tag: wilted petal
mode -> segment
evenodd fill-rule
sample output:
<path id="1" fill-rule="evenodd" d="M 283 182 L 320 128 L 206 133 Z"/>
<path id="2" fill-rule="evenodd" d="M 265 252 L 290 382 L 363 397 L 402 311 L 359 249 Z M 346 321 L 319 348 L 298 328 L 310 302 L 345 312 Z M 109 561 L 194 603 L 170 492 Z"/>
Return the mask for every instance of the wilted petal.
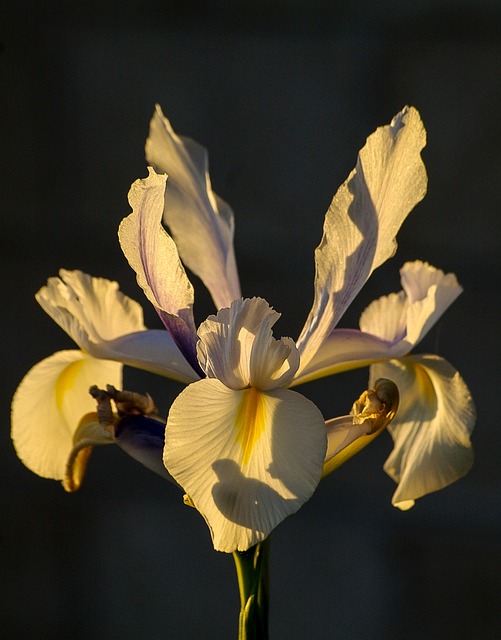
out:
<path id="1" fill-rule="evenodd" d="M 62 269 L 59 277 L 50 278 L 45 286 L 40 289 L 35 297 L 46 313 L 52 317 L 72 338 L 85 351 L 91 351 L 91 344 L 96 345 L 129 333 L 144 330 L 142 307 L 119 291 L 118 283 L 102 278 L 93 277 L 80 271 L 69 271 Z"/>
<path id="2" fill-rule="evenodd" d="M 394 441 L 394 449 L 385 464 L 385 471 L 399 484 L 392 500 L 394 505 L 404 510 L 410 508 L 417 498 L 447 486 L 467 473 L 473 463 L 473 454 L 470 439 L 475 420 L 475 411 L 470 392 L 459 374 L 447 361 L 432 355 L 421 355 L 373 365 L 371 369 L 371 379 L 383 376 L 394 381 L 400 391 L 400 405 L 395 418 L 388 428 Z"/>
<path id="3" fill-rule="evenodd" d="M 315 254 L 316 270 L 314 303 L 298 342 L 303 367 L 307 366 L 374 269 L 394 254 L 396 247 L 395 237 L 404 219 L 425 194 L 427 179 L 420 153 L 425 144 L 425 131 L 417 111 L 407 107 L 395 117 L 390 125 L 378 129 L 367 140 L 365 147 L 360 151 L 356 167 L 335 195 L 325 218 L 323 238 Z"/>
<path id="4" fill-rule="evenodd" d="M 224 386 L 219 380 L 205 379 L 188 386 L 173 403 L 167 421 L 164 462 L 168 470 L 183 488 L 209 525 L 215 549 L 227 552 L 246 549 L 262 540 L 286 517 L 297 510 L 312 494 L 320 478 L 326 447 L 326 437 L 323 417 L 313 403 L 293 391 L 280 389 L 264 392 L 253 389 L 235 391 Z"/>
<path id="5" fill-rule="evenodd" d="M 197 345 L 197 351 L 200 365 L 209 378 L 216 378 L 232 389 L 241 389 L 249 385 L 264 390 L 288 385 L 299 365 L 299 355 L 294 343 L 290 338 L 274 339 L 272 335 L 272 327 L 280 316 L 266 301 L 260 298 L 234 300 L 229 308 L 221 309 L 216 316 L 211 316 L 199 326 L 198 334 L 200 339 Z"/>
<path id="6" fill-rule="evenodd" d="M 14 396 L 12 407 L 12 437 L 18 456 L 29 469 L 40 476 L 60 480 L 65 478 L 69 459 L 75 446 L 74 437 L 82 417 L 95 411 L 95 403 L 87 391 L 93 383 L 105 387 L 108 383 L 121 388 L 121 378 L 122 364 L 97 359 L 76 350 L 58 352 L 40 362 L 31 369 L 21 382 Z"/>
<path id="7" fill-rule="evenodd" d="M 129 203 L 134 211 L 120 223 L 119 238 L 122 249 L 129 263 L 136 273 L 138 283 L 143 289 L 147 297 L 156 309 L 169 332 L 189 362 L 196 367 L 195 343 L 196 337 L 192 308 L 194 295 L 192 286 L 181 263 L 175 243 L 162 226 L 161 222 L 163 210 L 166 176 L 157 174 L 149 167 L 149 177 L 133 182 L 129 194 Z"/>
<path id="8" fill-rule="evenodd" d="M 241 297 L 240 288 L 233 246 L 234 223 L 232 209 L 212 191 L 208 168 L 208 152 L 193 140 L 177 136 L 158 104 L 150 125 L 150 135 L 146 144 L 146 159 L 157 172 L 168 174 L 168 185 L 165 198 L 164 221 L 168 226 L 176 242 L 181 258 L 186 266 L 204 282 L 218 308 L 229 306 L 232 300 Z"/>
<path id="9" fill-rule="evenodd" d="M 74 492 L 79 489 L 83 481 L 86 470 L 88 460 L 94 446 L 114 443 L 112 433 L 101 425 L 96 412 L 92 412 L 82 417 L 73 436 L 73 445 L 68 457 L 65 476 L 62 483 L 65 490 L 69 492 Z"/>
<path id="10" fill-rule="evenodd" d="M 366 446 L 389 425 L 394 418 L 398 407 L 399 399 L 399 393 L 397 387 L 392 381 L 385 379 L 378 379 L 374 385 L 374 389 L 365 391 L 353 405 L 350 415 L 337 417 L 326 422 L 328 444 L 324 464 L 322 477 L 324 477 L 343 464 Z"/>

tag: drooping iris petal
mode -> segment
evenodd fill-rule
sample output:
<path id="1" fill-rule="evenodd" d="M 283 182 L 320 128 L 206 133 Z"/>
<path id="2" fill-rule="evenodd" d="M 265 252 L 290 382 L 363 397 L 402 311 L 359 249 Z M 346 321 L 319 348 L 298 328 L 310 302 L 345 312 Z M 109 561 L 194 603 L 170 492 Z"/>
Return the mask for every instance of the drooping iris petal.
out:
<path id="1" fill-rule="evenodd" d="M 94 384 L 102 386 L 110 384 L 121 388 L 122 364 L 96 359 L 78 350 L 69 350 L 56 353 L 40 362 L 31 369 L 21 382 L 14 396 L 12 407 L 12 437 L 18 456 L 29 469 L 40 476 L 60 480 L 65 478 L 67 462 L 74 447 L 74 436 L 82 416 L 95 411 L 95 402 L 88 393 L 89 387 Z"/>
<path id="2" fill-rule="evenodd" d="M 348 329 L 334 329 L 308 364 L 301 371 L 294 381 L 294 385 L 313 379 L 370 364 L 379 360 L 395 358 L 406 355 L 419 342 L 462 291 L 454 274 L 447 274 L 426 263 L 416 261 L 407 263 L 400 270 L 403 290 L 398 293 L 393 293 L 375 300 L 365 309 L 360 318 L 360 331 Z"/>
<path id="3" fill-rule="evenodd" d="M 211 316 L 199 326 L 198 334 L 200 339 L 197 345 L 197 351 L 200 365 L 209 378 L 216 378 L 232 389 L 241 389 L 249 385 L 264 390 L 287 385 L 291 380 L 299 365 L 299 355 L 294 343 L 289 337 L 277 340 L 272 337 L 272 327 L 281 315 L 273 310 L 263 298 L 243 299 L 232 301 L 230 308 L 220 310 L 216 316 Z"/>
<path id="4" fill-rule="evenodd" d="M 391 501 L 396 506 L 404 510 L 412 507 L 417 498 L 447 486 L 467 473 L 473 463 L 473 453 L 470 436 L 475 420 L 475 410 L 469 390 L 458 372 L 446 361 L 434 355 L 422 355 L 376 364 L 371 367 L 371 379 L 383 376 L 394 381 L 400 391 L 400 405 L 395 418 L 388 428 L 394 441 L 394 448 L 385 464 L 385 471 L 399 484 Z"/>
<path id="5" fill-rule="evenodd" d="M 56 323 L 63 328 L 82 349 L 90 351 L 90 343 L 97 344 L 133 332 L 145 330 L 141 305 L 119 292 L 118 283 L 102 278 L 93 277 L 80 271 L 69 271 L 61 269 L 59 277 L 50 278 L 45 286 L 40 289 L 35 297 L 46 313 L 51 316 Z"/>
<path id="6" fill-rule="evenodd" d="M 417 110 L 407 107 L 392 120 L 390 125 L 378 129 L 368 138 L 365 147 L 360 151 L 356 167 L 335 195 L 326 215 L 322 240 L 315 254 L 316 273 L 314 303 L 298 341 L 301 358 L 301 368 L 305 368 L 334 328 L 350 303 L 369 277 L 373 270 L 394 254 L 396 247 L 395 237 L 404 219 L 425 194 L 427 179 L 420 153 L 425 144 L 425 131 Z"/>
<path id="7" fill-rule="evenodd" d="M 192 286 L 181 263 L 175 243 L 162 226 L 161 222 L 163 212 L 166 176 L 157 174 L 149 167 L 149 177 L 133 182 L 129 194 L 129 203 L 134 211 L 120 223 L 119 238 L 122 249 L 129 263 L 136 273 L 138 282 L 147 297 L 156 309 L 170 334 L 191 365 L 197 368 L 195 349 L 196 334 L 192 311 L 194 295 Z"/>
<path id="8" fill-rule="evenodd" d="M 279 522 L 299 508 L 311 496 L 319 481 L 326 449 L 325 425 L 322 415 L 313 403 L 293 391 L 280 389 L 263 392 L 253 388 L 237 391 L 227 388 L 217 379 L 205 379 L 188 386 L 173 403 L 167 420 L 164 460 L 165 465 L 206 520 L 211 531 L 215 549 L 227 552 L 246 549 L 264 539 Z"/>
<path id="9" fill-rule="evenodd" d="M 73 338 L 80 348 L 96 358 L 113 360 L 185 382 L 192 382 L 200 377 L 188 363 L 168 332 L 155 330 L 149 331 L 145 329 L 143 322 L 143 311 L 139 304 L 119 291 L 117 282 L 91 276 L 80 271 L 72 271 L 60 270 L 60 278 L 50 278 L 46 286 L 42 287 L 36 295 L 36 299 L 45 311 Z"/>
<path id="10" fill-rule="evenodd" d="M 232 209 L 212 191 L 208 168 L 208 155 L 206 150 L 191 139 L 177 136 L 158 104 L 150 124 L 150 134 L 146 144 L 146 159 L 157 172 L 168 174 L 168 186 L 166 191 L 163 218 L 172 234 L 184 264 L 203 281 L 211 294 L 217 308 L 229 306 L 234 299 L 239 298 L 241 294 L 233 246 L 234 222 Z"/>

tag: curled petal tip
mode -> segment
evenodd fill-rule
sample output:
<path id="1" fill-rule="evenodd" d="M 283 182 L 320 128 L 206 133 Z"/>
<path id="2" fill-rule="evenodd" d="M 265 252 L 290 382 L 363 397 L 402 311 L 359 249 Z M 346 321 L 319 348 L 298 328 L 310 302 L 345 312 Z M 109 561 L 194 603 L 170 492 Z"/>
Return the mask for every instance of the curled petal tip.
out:
<path id="1" fill-rule="evenodd" d="M 323 478 L 343 464 L 366 446 L 390 424 L 396 413 L 399 401 L 399 394 L 397 386 L 390 380 L 381 378 L 376 381 L 373 389 L 365 390 L 354 404 L 349 415 L 335 418 L 326 422 L 328 445 L 322 473 Z"/>
<path id="2" fill-rule="evenodd" d="M 70 452 L 66 466 L 66 471 L 65 476 L 62 481 L 63 487 L 66 491 L 71 493 L 77 491 L 81 486 L 85 473 L 87 464 L 93 447 L 97 445 L 112 444 L 114 440 L 112 433 L 100 423 L 97 413 L 90 413 L 83 416 L 75 433 L 73 439 L 73 447 Z"/>
<path id="3" fill-rule="evenodd" d="M 384 378 L 379 378 L 374 385 L 374 390 L 366 390 L 354 404 L 351 412 L 354 424 L 363 424 L 366 429 L 365 433 L 369 435 L 379 431 L 388 425 L 394 417 L 398 408 L 399 398 L 398 388 L 392 381 Z"/>

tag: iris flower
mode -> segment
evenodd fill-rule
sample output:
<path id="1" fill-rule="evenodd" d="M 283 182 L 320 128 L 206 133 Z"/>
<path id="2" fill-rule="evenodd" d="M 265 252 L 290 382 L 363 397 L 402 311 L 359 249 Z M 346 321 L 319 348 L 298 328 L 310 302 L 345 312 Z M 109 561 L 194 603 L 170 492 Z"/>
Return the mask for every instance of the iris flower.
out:
<path id="1" fill-rule="evenodd" d="M 133 212 L 120 224 L 119 241 L 144 293 L 155 308 L 166 330 L 146 330 L 139 305 L 120 293 L 116 283 L 64 270 L 36 295 L 40 304 L 76 342 L 80 350 L 59 352 L 36 365 L 21 382 L 13 402 L 12 434 L 19 457 L 38 475 L 62 480 L 69 491 L 79 486 L 91 446 L 114 441 L 146 465 L 178 483 L 207 522 L 217 551 L 245 550 L 266 538 L 275 526 L 310 498 L 320 480 L 388 427 L 395 444 L 384 469 L 398 483 L 392 504 L 407 510 L 417 498 L 448 485 L 469 471 L 473 457 L 469 436 L 476 416 L 469 390 L 454 367 L 436 355 L 408 355 L 462 291 L 455 277 L 420 261 L 405 264 L 400 271 L 402 290 L 373 301 L 361 315 L 359 329 L 336 328 L 341 317 L 373 271 L 396 252 L 396 233 L 408 214 L 426 193 L 427 177 L 420 153 L 425 144 L 425 131 L 417 110 L 407 107 L 368 138 L 354 169 L 334 197 L 325 217 L 323 236 L 315 254 L 314 303 L 298 339 L 273 337 L 272 329 L 280 315 L 263 298 L 242 299 L 233 246 L 234 223 L 231 208 L 212 191 L 206 150 L 190 139 L 179 137 L 157 106 L 146 147 L 149 176 L 133 183 L 128 197 Z M 90 385 L 121 387 L 121 364 L 139 367 L 188 384 L 171 406 L 165 428 L 156 420 L 131 421 L 117 430 L 117 422 L 100 415 L 87 391 Z M 326 421 L 315 404 L 290 387 L 321 377 L 370 364 L 369 388 L 354 405 L 351 414 Z M 210 292 L 217 311 L 196 328 L 193 315 L 194 292 L 184 266 L 198 276 Z"/>

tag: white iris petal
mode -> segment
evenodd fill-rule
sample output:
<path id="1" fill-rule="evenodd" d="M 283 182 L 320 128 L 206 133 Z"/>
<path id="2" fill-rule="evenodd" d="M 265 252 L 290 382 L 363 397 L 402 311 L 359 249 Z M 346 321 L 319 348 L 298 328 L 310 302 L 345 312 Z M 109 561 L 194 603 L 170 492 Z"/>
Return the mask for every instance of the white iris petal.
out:
<path id="1" fill-rule="evenodd" d="M 217 308 L 229 306 L 233 300 L 241 296 L 233 244 L 234 222 L 232 209 L 212 191 L 208 168 L 208 155 L 206 149 L 191 139 L 177 136 L 158 104 L 150 124 L 150 133 L 146 145 L 146 159 L 160 173 L 166 173 L 169 177 L 165 198 L 164 221 L 171 231 L 184 264 L 203 281 L 210 292 Z"/>
<path id="2" fill-rule="evenodd" d="M 184 489 L 209 525 L 215 549 L 227 552 L 246 549 L 264 539 L 284 518 L 298 510 L 312 495 L 320 479 L 326 448 L 325 424 L 322 415 L 313 403 L 295 392 L 285 389 L 276 389 L 264 392 L 252 388 L 240 390 L 230 389 L 217 379 L 205 379 L 190 385 L 177 398 L 170 409 L 166 430 L 164 462 L 170 473 Z"/>
<path id="3" fill-rule="evenodd" d="M 425 196 L 427 179 L 420 153 L 426 142 L 426 134 L 418 112 L 413 108 L 406 108 L 392 120 L 390 125 L 378 128 L 367 140 L 366 144 L 359 154 L 356 167 L 334 197 L 325 218 L 323 237 L 315 253 L 315 291 L 313 305 L 297 344 L 301 354 L 301 371 L 306 369 L 341 318 L 348 306 L 374 270 L 395 253 L 397 232 L 410 211 Z"/>
<path id="4" fill-rule="evenodd" d="M 98 385 L 104 387 L 108 384 L 121 388 L 122 378 L 122 364 L 96 359 L 78 350 L 69 350 L 56 353 L 40 362 L 29 371 L 20 384 L 13 399 L 12 410 L 12 437 L 17 454 L 29 469 L 41 476 L 60 480 L 65 477 L 67 462 L 74 445 L 73 438 L 82 416 L 96 410 L 95 402 L 88 392 L 90 385 Z"/>
<path id="5" fill-rule="evenodd" d="M 371 367 L 371 381 L 382 376 L 393 380 L 399 389 L 401 401 L 395 418 L 388 428 L 394 441 L 394 448 L 385 464 L 385 471 L 399 484 L 392 500 L 394 505 L 404 510 L 410 508 L 416 499 L 429 493 L 444 488 L 467 473 L 473 462 L 473 453 L 470 436 L 475 420 L 475 410 L 469 390 L 459 374 L 447 361 L 432 355 L 422 355 L 376 364 Z"/>
<path id="6" fill-rule="evenodd" d="M 230 307 L 207 319 L 199 329 L 198 355 L 201 367 L 209 377 L 194 383 L 184 390 L 173 403 L 167 420 L 164 461 L 169 472 L 185 490 L 193 503 L 206 519 L 212 533 L 215 548 L 222 551 L 243 550 L 265 538 L 278 523 L 301 506 L 312 494 L 321 476 L 326 448 L 326 432 L 323 417 L 314 404 L 297 393 L 279 387 L 291 381 L 299 363 L 298 351 L 291 339 L 274 340 L 271 329 L 279 316 L 264 299 L 254 298 L 245 300 L 235 300 Z"/>

